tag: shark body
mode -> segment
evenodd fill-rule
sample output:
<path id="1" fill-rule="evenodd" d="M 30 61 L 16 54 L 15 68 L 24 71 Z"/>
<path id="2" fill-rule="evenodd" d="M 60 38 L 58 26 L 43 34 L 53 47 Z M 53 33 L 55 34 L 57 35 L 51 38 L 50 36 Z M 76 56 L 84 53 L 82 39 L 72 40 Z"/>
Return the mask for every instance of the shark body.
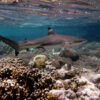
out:
<path id="1" fill-rule="evenodd" d="M 27 40 L 23 43 L 17 43 L 11 40 L 4 37 L 0 36 L 0 40 L 1 40 L 12 47 L 13 48 L 15 49 L 15 55 L 17 56 L 18 55 L 18 51 L 21 49 L 26 49 L 34 47 L 37 48 L 41 47 L 46 48 L 64 48 L 66 50 L 70 50 L 70 45 L 84 42 L 87 40 L 79 38 L 72 36 L 60 35 L 55 33 L 51 28 L 48 28 L 48 32 L 47 36 L 37 39 L 33 40 Z"/>

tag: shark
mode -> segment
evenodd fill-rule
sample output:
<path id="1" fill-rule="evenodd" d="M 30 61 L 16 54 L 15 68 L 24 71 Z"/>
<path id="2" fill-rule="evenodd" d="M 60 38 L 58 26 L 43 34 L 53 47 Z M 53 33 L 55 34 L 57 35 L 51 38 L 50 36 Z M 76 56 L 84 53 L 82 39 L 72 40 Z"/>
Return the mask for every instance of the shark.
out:
<path id="1" fill-rule="evenodd" d="M 70 46 L 74 44 L 80 44 L 86 42 L 86 40 L 84 39 L 73 36 L 58 34 L 52 29 L 53 28 L 48 27 L 48 34 L 46 36 L 33 40 L 29 40 L 25 39 L 25 42 L 19 43 L 20 42 L 16 42 L 14 41 L 9 39 L 2 36 L 0 36 L 0 40 L 1 40 L 10 46 L 14 49 L 15 49 L 15 56 L 18 56 L 19 52 L 21 49 L 25 49 L 28 50 L 30 48 L 40 48 L 47 49 L 48 47 L 48 49 L 52 48 L 50 49 L 57 48 L 63 48 L 67 51 L 70 50 Z"/>

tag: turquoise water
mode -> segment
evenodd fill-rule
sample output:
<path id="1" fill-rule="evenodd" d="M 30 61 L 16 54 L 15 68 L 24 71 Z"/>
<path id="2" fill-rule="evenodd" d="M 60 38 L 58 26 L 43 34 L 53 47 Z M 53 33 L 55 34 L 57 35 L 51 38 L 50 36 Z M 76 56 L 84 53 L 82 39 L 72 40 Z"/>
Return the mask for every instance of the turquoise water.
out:
<path id="1" fill-rule="evenodd" d="M 54 29 L 58 34 L 73 35 L 73 36 L 82 37 L 88 40 L 89 41 L 100 41 L 100 8 L 99 1 L 97 0 L 95 2 L 91 0 L 91 2 L 89 1 L 85 2 L 85 1 L 78 0 L 74 1 L 68 1 L 60 0 L 57 2 L 49 2 L 43 1 L 37 0 L 39 1 L 32 1 L 36 3 L 31 3 L 25 6 L 15 5 L 0 5 L 0 35 L 1 35 L 15 41 L 23 41 L 26 37 L 30 40 L 45 36 L 48 32 L 47 28 L 50 27 Z M 34 4 L 39 4 L 39 6 L 38 6 Z"/>
<path id="2" fill-rule="evenodd" d="M 23 28 L 17 27 L 12 27 L 8 26 L 8 27 L 1 26 L 0 29 L 0 35 L 1 35 L 10 39 L 17 41 L 23 41 L 26 37 L 30 40 L 45 36 L 45 34 L 46 36 L 48 31 L 47 29 L 49 25 L 46 26 L 36 27 L 31 28 L 33 27 L 24 27 L 26 28 L 22 27 Z M 100 24 L 96 24 L 98 23 L 94 24 L 90 24 L 85 26 L 51 26 L 55 31 L 56 33 L 60 34 L 71 35 L 79 37 L 82 37 L 88 40 L 89 41 L 100 41 Z"/>

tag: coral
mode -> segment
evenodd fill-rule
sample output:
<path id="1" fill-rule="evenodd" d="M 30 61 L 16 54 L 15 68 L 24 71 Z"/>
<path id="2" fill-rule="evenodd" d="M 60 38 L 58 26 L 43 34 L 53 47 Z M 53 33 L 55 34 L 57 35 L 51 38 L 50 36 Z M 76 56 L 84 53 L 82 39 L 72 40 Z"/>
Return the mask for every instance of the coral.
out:
<path id="1" fill-rule="evenodd" d="M 94 84 L 88 81 L 86 85 L 83 85 L 83 87 L 80 87 L 77 92 L 77 94 L 76 92 L 77 96 L 81 98 L 82 99 L 86 99 L 84 100 L 89 99 L 95 99 L 99 100 L 100 98 L 100 90 L 97 88 L 96 88 Z"/>
<path id="2" fill-rule="evenodd" d="M 66 70 L 64 65 L 62 68 L 57 70 L 58 76 L 59 78 L 64 79 L 69 79 L 76 76 L 78 74 L 79 76 L 79 73 L 76 69 Z"/>
<path id="3" fill-rule="evenodd" d="M 53 59 L 52 61 L 52 65 L 56 67 L 56 69 L 59 68 L 61 68 L 61 66 L 58 60 L 57 59 Z"/>
<path id="4" fill-rule="evenodd" d="M 42 55 L 37 55 L 33 57 L 33 58 L 29 63 L 29 65 L 34 66 L 40 67 L 40 68 L 44 66 L 45 66 L 46 58 L 47 58 L 46 55 L 40 54 Z"/>
<path id="5" fill-rule="evenodd" d="M 91 75 L 91 78 L 90 78 L 93 83 L 95 84 L 98 89 L 100 89 L 100 74 L 96 74 L 94 75 L 95 74 Z"/>
<path id="6" fill-rule="evenodd" d="M 100 74 L 95 74 L 95 77 L 93 74 L 92 79 L 92 81 L 95 83 L 100 83 Z"/>
<path id="7" fill-rule="evenodd" d="M 65 94 L 63 89 L 61 90 L 52 90 L 48 93 L 54 96 L 50 97 L 50 96 L 47 98 L 54 100 L 52 99 L 59 100 L 66 100 L 66 97 L 64 96 Z"/>
<path id="8" fill-rule="evenodd" d="M 46 54 L 37 54 L 39 55 L 35 55 L 29 62 L 29 66 L 32 67 L 34 67 L 43 68 L 43 67 L 49 70 L 59 69 L 64 65 L 67 63 L 68 64 L 72 64 L 72 63 L 71 59 L 57 56 L 53 56 L 51 57 L 50 55 L 50 58 L 48 53 L 48 55 Z"/>
<path id="9" fill-rule="evenodd" d="M 94 99 L 99 100 L 100 98 L 100 93 L 99 86 L 98 86 L 91 82 L 84 76 L 83 77 L 82 73 L 78 73 L 83 71 L 80 71 L 80 70 L 73 67 L 71 70 L 66 70 L 63 68 L 59 69 L 58 74 L 60 74 L 61 78 L 60 76 L 56 82 L 56 89 L 50 90 L 50 92 L 48 92 L 52 95 L 52 99 L 61 100 L 89 100 L 91 99 L 96 100 Z M 73 72 L 72 71 L 76 71 L 75 72 L 71 77 L 67 76 L 72 74 L 68 74 Z M 99 78 L 98 78 L 94 80 L 99 80 Z"/>
<path id="10" fill-rule="evenodd" d="M 57 56 L 52 57 L 54 58 L 50 58 L 45 62 L 46 68 L 48 68 L 50 70 L 55 69 L 59 69 L 67 63 L 67 65 L 71 65 L 72 63 L 72 61 L 68 58 L 61 57 Z"/>
<path id="11" fill-rule="evenodd" d="M 65 64 L 72 64 L 72 60 L 69 58 L 62 57 L 58 56 L 54 57 L 54 58 L 57 62 L 58 60 L 58 62 L 60 65 L 59 69 L 60 67 L 61 69 L 61 65 L 62 66 Z M 53 60 L 53 59 L 52 58 L 52 60 Z"/>
<path id="12" fill-rule="evenodd" d="M 25 66 L 21 59 L 17 58 L 13 58 L 8 57 L 0 59 L 1 64 L 0 67 L 0 100 L 19 100 L 17 99 L 22 100 L 26 99 L 29 100 L 34 100 L 32 99 L 36 100 L 40 99 L 43 100 L 47 100 L 47 94 L 49 91 L 50 90 L 54 88 L 55 79 L 53 75 L 51 75 L 51 73 L 44 70 L 41 70 L 37 68 L 33 68 L 31 69 L 27 67 L 29 66 Z"/>

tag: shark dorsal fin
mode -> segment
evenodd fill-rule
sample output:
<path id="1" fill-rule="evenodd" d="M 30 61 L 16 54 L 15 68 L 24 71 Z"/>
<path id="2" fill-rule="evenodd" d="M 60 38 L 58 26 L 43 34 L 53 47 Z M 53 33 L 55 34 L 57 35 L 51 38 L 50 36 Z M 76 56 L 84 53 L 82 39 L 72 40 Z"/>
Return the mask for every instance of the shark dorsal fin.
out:
<path id="1" fill-rule="evenodd" d="M 57 34 L 53 31 L 54 30 L 49 27 L 48 28 L 48 35 L 50 35 Z"/>
<path id="2" fill-rule="evenodd" d="M 25 39 L 25 43 L 28 43 L 29 41 L 29 39 L 28 41 L 26 37 Z"/>

